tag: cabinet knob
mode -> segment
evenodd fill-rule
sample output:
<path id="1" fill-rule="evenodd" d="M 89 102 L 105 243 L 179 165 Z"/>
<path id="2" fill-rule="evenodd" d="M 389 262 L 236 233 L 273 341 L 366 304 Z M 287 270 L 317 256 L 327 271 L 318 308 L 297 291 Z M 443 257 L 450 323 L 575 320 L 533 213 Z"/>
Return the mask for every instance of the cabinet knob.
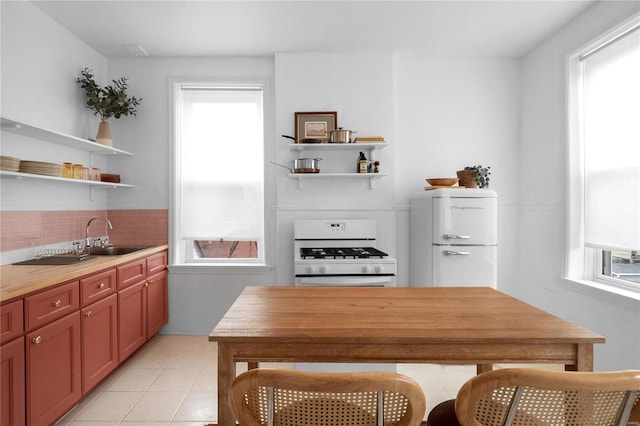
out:
<path id="1" fill-rule="evenodd" d="M 32 343 L 37 344 L 41 343 L 42 339 L 41 336 L 37 336 L 32 339 Z"/>
<path id="2" fill-rule="evenodd" d="M 85 312 L 85 317 L 90 317 L 92 315 L 92 311 L 89 311 Z"/>
<path id="3" fill-rule="evenodd" d="M 105 284 L 104 283 L 100 283 L 99 287 L 98 285 L 99 289 L 103 289 L 105 288 Z"/>
<path id="4" fill-rule="evenodd" d="M 150 284 L 153 284 L 154 281 L 152 280 L 148 280 L 149 285 Z"/>
<path id="5" fill-rule="evenodd" d="M 144 285 L 144 287 L 148 287 L 149 285 L 149 281 L 146 281 Z"/>
<path id="6" fill-rule="evenodd" d="M 52 306 L 55 307 L 59 307 L 61 304 L 62 303 L 61 300 L 57 300 L 53 302 L 52 301 Z"/>

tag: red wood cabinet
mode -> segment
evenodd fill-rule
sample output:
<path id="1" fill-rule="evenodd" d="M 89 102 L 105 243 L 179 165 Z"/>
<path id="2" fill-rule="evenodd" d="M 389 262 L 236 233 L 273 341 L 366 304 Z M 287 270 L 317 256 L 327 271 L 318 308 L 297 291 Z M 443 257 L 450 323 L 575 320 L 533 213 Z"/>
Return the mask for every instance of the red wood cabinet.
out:
<path id="1" fill-rule="evenodd" d="M 67 282 L 4 304 L 0 312 L 1 398 L 0 425 L 52 425 L 119 365 L 141 347 L 168 322 L 167 252 L 163 251 L 94 274 L 75 281 Z"/>
<path id="2" fill-rule="evenodd" d="M 162 269 L 162 271 L 149 277 L 147 280 L 148 286 L 146 287 L 147 295 L 147 339 L 149 339 L 159 331 L 168 321 L 168 294 L 167 271 Z"/>
<path id="3" fill-rule="evenodd" d="M 118 274 L 117 278 L 118 288 L 119 359 L 121 363 L 130 356 L 163 327 L 168 321 L 168 289 L 166 265 L 167 257 L 167 252 L 165 251 L 148 257 L 139 261 L 135 261 L 117 268 Z M 155 271 L 156 273 L 142 276 L 142 271 Z M 131 285 L 135 278 L 137 283 Z"/>
<path id="4" fill-rule="evenodd" d="M 0 344 L 3 344 L 23 335 L 24 331 L 23 308 L 23 300 L 18 300 L 13 302 L 4 304 L 0 309 Z"/>
<path id="5" fill-rule="evenodd" d="M 0 382 L 1 386 L 0 393 L 1 397 L 0 416 L 0 424 L 8 426 L 21 426 L 25 424 L 25 370 L 24 337 L 22 336 L 10 342 L 5 344 L 0 347 Z"/>
<path id="6" fill-rule="evenodd" d="M 146 304 L 147 292 L 145 291 L 146 279 L 118 292 L 118 310 L 119 358 L 121 363 L 131 355 L 146 342 L 146 329 L 147 325 L 146 308 Z"/>
<path id="7" fill-rule="evenodd" d="M 86 307 L 81 310 L 82 361 L 82 390 L 84 395 L 112 372 L 118 365 L 118 301 L 116 293 Z"/>
<path id="8" fill-rule="evenodd" d="M 69 410 L 81 397 L 81 349 L 80 312 L 76 311 L 26 335 L 26 368 L 27 390 L 27 424 L 35 426 L 52 424 Z"/>

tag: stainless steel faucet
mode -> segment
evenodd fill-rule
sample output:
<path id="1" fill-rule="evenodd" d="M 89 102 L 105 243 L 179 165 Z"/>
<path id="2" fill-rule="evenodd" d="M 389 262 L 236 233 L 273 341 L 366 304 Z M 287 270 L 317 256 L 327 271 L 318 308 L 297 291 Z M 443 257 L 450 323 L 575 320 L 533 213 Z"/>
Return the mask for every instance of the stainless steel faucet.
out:
<path id="1" fill-rule="evenodd" d="M 85 241 L 85 249 L 88 253 L 92 244 L 89 241 L 89 228 L 92 222 L 97 219 L 101 219 L 105 221 L 110 229 L 113 229 L 112 223 L 105 217 L 92 217 L 88 222 L 86 226 Z M 107 236 L 108 238 L 108 233 Z"/>

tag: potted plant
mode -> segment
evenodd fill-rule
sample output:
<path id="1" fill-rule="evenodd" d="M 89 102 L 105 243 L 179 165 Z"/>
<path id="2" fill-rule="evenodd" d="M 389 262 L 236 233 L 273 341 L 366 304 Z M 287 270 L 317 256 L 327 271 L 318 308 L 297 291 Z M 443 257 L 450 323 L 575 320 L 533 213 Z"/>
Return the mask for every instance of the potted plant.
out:
<path id="1" fill-rule="evenodd" d="M 473 188 L 477 187 L 482 188 L 488 188 L 490 179 L 489 177 L 490 173 L 490 167 L 482 167 L 483 166 L 479 165 L 474 166 L 468 166 L 463 169 L 456 172 L 459 179 L 459 185 L 469 188 Z"/>
<path id="2" fill-rule="evenodd" d="M 106 145 L 112 146 L 112 141 L 108 121 L 109 117 L 114 117 L 118 119 L 122 116 L 136 116 L 137 111 L 136 108 L 142 99 L 134 96 L 128 96 L 126 92 L 128 88 L 127 79 L 123 77 L 117 80 L 112 80 L 112 85 L 102 87 L 95 82 L 92 70 L 85 68 L 81 72 L 81 76 L 76 79 L 77 83 L 85 90 L 86 100 L 85 106 L 94 111 L 94 115 L 100 116 L 101 120 L 96 138 L 96 142 Z"/>

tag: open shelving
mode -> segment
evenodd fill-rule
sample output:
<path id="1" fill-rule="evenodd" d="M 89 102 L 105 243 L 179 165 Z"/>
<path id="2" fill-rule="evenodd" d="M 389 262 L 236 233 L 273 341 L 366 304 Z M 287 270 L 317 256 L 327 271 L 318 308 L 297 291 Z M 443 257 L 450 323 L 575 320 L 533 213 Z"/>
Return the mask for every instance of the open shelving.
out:
<path id="1" fill-rule="evenodd" d="M 6 131 L 47 142 L 65 146 L 83 151 L 88 152 L 90 156 L 90 162 L 89 167 L 93 167 L 93 155 L 110 156 L 108 155 L 125 156 L 133 156 L 132 153 L 116 148 L 110 146 L 104 145 L 82 138 L 12 120 L 4 117 L 0 117 L 0 127 L 2 131 Z M 47 181 L 52 182 L 59 182 L 64 184 L 83 185 L 93 188 L 132 188 L 133 185 L 119 183 L 74 179 L 19 172 L 5 171 L 0 171 L 0 178 L 5 179 L 14 179 L 18 180 L 22 179 Z"/>

